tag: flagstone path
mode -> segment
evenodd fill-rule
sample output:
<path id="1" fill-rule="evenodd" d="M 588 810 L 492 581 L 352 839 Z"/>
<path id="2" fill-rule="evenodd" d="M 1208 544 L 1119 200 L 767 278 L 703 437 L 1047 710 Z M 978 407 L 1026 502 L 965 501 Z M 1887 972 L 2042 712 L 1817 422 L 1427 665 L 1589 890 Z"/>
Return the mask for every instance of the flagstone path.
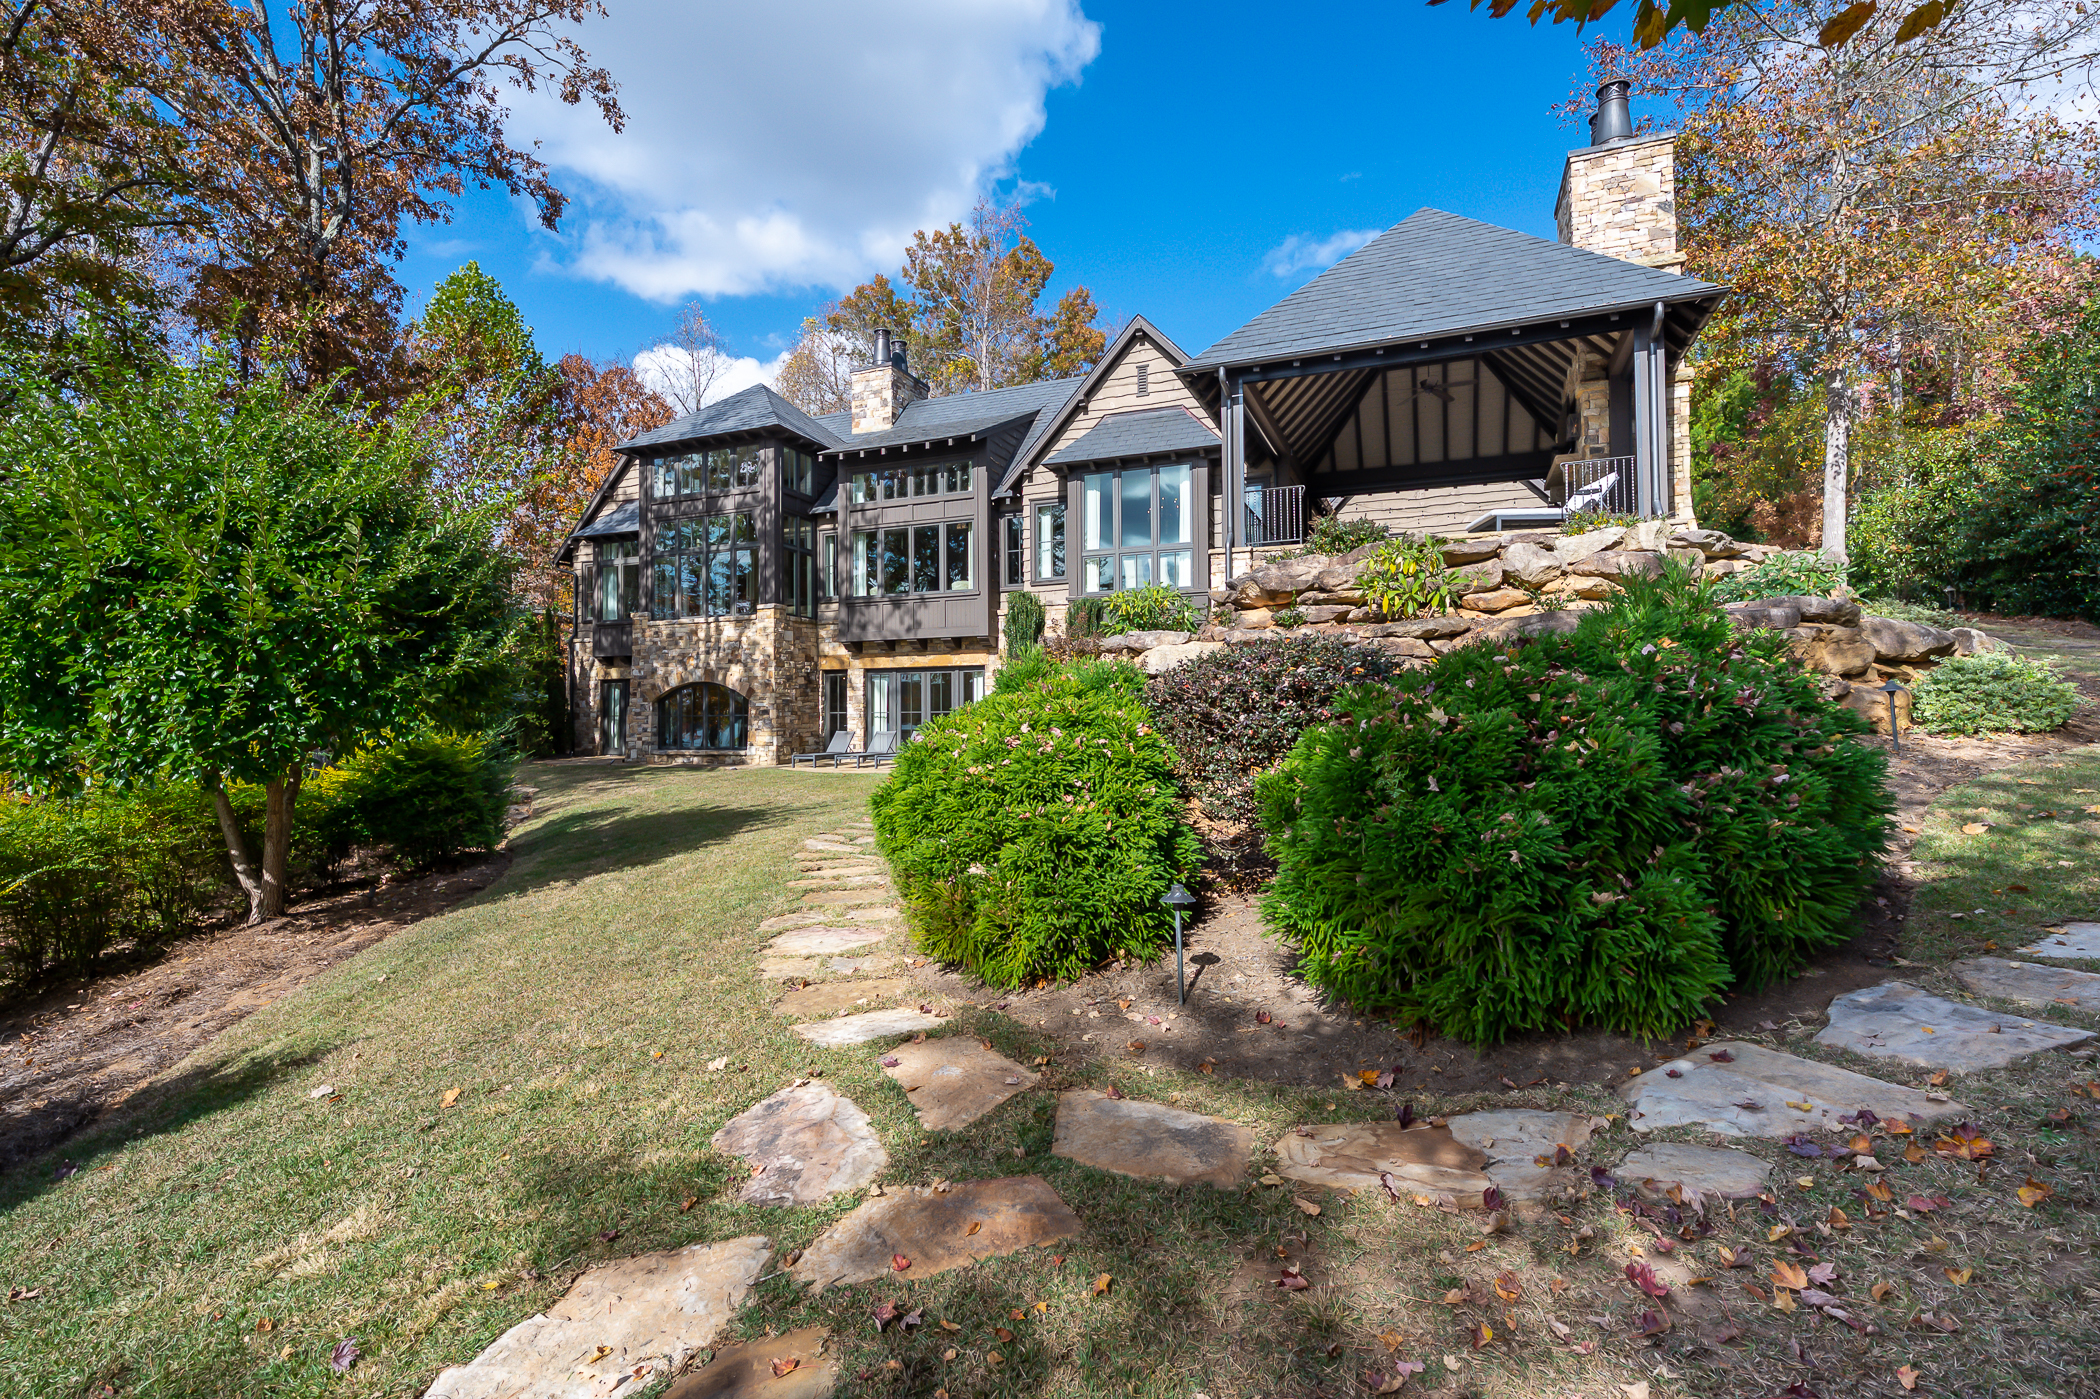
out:
<path id="1" fill-rule="evenodd" d="M 1036 1085 L 1040 1076 L 968 1036 L 953 1036 L 898 1046 L 879 1061 L 885 1073 L 904 1087 L 922 1126 L 930 1130 L 948 1130 L 969 1124 L 1014 1096 Z"/>
<path id="2" fill-rule="evenodd" d="M 2085 960 L 2100 959 L 2100 922 L 2071 922 L 2033 944 L 2017 950 L 2026 955 L 2069 960 Z"/>
<path id="3" fill-rule="evenodd" d="M 879 1177 L 889 1160 L 864 1111 L 824 1083 L 807 1083 L 781 1090 L 732 1119 L 710 1139 L 715 1149 L 739 1156 L 751 1164 L 755 1172 L 738 1197 L 759 1207 L 817 1204 L 835 1193 L 860 1189 Z"/>
<path id="4" fill-rule="evenodd" d="M 1996 958 L 1985 957 L 1954 963 L 1950 970 L 1961 986 L 1977 994 L 2042 1008 L 2061 1005 L 2090 1012 L 2100 1012 L 2100 974 Z"/>
<path id="5" fill-rule="evenodd" d="M 896 1188 L 865 1202 L 821 1233 L 788 1271 L 791 1276 L 816 1288 L 869 1281 L 894 1274 L 920 1278 L 1077 1234 L 1083 1226 L 1076 1215 L 1040 1176 L 1029 1175 L 934 1186 Z"/>
<path id="6" fill-rule="evenodd" d="M 661 1399 L 789 1399 L 821 1399 L 830 1394 L 838 1378 L 839 1364 L 837 1353 L 824 1345 L 830 1335 L 828 1328 L 810 1327 L 719 1349 L 711 1362 L 672 1383 Z"/>
<path id="7" fill-rule="evenodd" d="M 1747 1043 L 1716 1042 L 1641 1074 L 1619 1090 L 1632 1106 L 1629 1120 L 1636 1131 L 1645 1132 L 1667 1127 L 1699 1126 L 1724 1135 L 1781 1139 L 1802 1132 L 1835 1132 L 1843 1126 L 1837 1118 L 1868 1108 L 1879 1117 L 1927 1121 L 1967 1112 L 1966 1106 L 1943 1096 L 1892 1084 L 1861 1074 Z"/>
<path id="8" fill-rule="evenodd" d="M 2092 1032 L 2003 1014 L 1936 996 L 1906 982 L 1890 982 L 1840 995 L 1829 1006 L 1829 1024 L 1814 1037 L 1818 1043 L 1848 1049 L 1866 1056 L 1957 1073 L 2005 1066 L 2035 1053 L 2074 1046 L 2095 1038 Z"/>
<path id="9" fill-rule="evenodd" d="M 1346 1190 L 1377 1190 L 1390 1178 L 1393 1191 L 1449 1208 L 1484 1209 L 1486 1192 L 1491 1186 L 1485 1153 L 1458 1141 L 1447 1126 L 1391 1123 L 1351 1123 L 1294 1128 L 1275 1143 L 1279 1175 L 1306 1183 Z"/>
<path id="10" fill-rule="evenodd" d="M 1752 1198 L 1763 1192 L 1770 1168 L 1767 1163 L 1743 1150 L 1681 1143 L 1656 1143 L 1640 1146 L 1612 1170 L 1619 1181 L 1663 1195 L 1674 1185 L 1686 1196 L 1712 1195 L 1727 1199 Z"/>
<path id="11" fill-rule="evenodd" d="M 424 1399 L 595 1399 L 676 1370 L 696 1351 L 707 1346 L 743 1303 L 772 1249 L 766 1237 L 755 1236 L 616 1260 L 586 1270 L 553 1307 L 512 1327 L 467 1365 L 444 1369 L 426 1392 Z"/>
<path id="12" fill-rule="evenodd" d="M 1071 1089 L 1060 1093 L 1052 1153 L 1087 1165 L 1125 1175 L 1163 1179 L 1176 1184 L 1206 1183 L 1227 1189 L 1245 1182 L 1255 1134 L 1240 1124 L 1156 1103 L 1114 1097 L 1089 1089 Z"/>

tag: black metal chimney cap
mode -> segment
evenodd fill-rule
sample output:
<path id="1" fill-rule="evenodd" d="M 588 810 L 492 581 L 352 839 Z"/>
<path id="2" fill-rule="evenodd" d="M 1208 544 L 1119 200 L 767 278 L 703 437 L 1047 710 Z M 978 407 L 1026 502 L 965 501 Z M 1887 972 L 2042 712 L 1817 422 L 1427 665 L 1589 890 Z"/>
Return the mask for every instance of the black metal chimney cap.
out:
<path id="1" fill-rule="evenodd" d="M 1631 82 L 1621 77 L 1608 80 L 1597 89 L 1598 109 L 1591 121 L 1592 145 L 1600 147 L 1633 136 L 1629 105 Z"/>
<path id="2" fill-rule="evenodd" d="M 875 365 L 888 365 L 891 361 L 891 330 L 886 327 L 880 327 L 875 330 L 874 353 L 872 358 Z"/>

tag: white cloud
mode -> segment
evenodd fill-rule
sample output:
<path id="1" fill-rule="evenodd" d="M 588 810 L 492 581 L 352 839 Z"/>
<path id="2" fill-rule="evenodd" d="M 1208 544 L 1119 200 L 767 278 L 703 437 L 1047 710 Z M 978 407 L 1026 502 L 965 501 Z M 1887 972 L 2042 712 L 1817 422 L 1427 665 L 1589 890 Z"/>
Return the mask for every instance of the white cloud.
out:
<path id="1" fill-rule="evenodd" d="M 1076 79 L 1099 51 L 1100 31 L 1073 0 L 774 0 L 760 5 L 697 5 L 688 0 L 626 0 L 583 28 L 582 42 L 617 79 L 628 127 L 615 135 L 586 107 L 569 108 L 544 95 L 516 98 L 513 136 L 535 141 L 574 201 L 563 227 L 564 262 L 575 271 L 664 303 L 689 295 L 741 295 L 805 286 L 848 288 L 875 270 L 894 270 L 913 230 L 958 218 L 1044 125 L 1046 92 Z"/>
<path id="2" fill-rule="evenodd" d="M 792 352 L 790 348 L 763 362 L 752 356 L 721 356 L 703 397 L 703 407 L 758 384 L 775 385 L 785 361 Z M 632 363 L 637 376 L 654 391 L 668 394 L 685 353 L 670 345 L 661 345 L 637 354 Z"/>
<path id="3" fill-rule="evenodd" d="M 1264 255 L 1263 264 L 1277 278 L 1287 278 L 1308 270 L 1322 270 L 1373 240 L 1382 230 L 1342 230 L 1324 239 L 1316 239 L 1310 234 L 1294 234 Z"/>

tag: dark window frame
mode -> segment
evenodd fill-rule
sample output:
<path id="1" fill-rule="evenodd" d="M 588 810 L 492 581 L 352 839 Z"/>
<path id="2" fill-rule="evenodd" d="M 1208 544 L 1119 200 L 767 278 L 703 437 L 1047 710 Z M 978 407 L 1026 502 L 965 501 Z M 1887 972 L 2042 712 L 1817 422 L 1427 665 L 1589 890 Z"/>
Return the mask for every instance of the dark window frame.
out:
<path id="1" fill-rule="evenodd" d="M 1001 517 L 1001 586 L 1007 589 L 1023 588 L 1028 584 L 1028 557 L 1027 516 L 1018 509 Z"/>
<path id="2" fill-rule="evenodd" d="M 595 545 L 595 574 L 592 592 L 592 619 L 602 622 L 627 622 L 640 612 L 640 588 L 642 569 L 640 542 L 636 540 L 600 540 Z"/>
<path id="3" fill-rule="evenodd" d="M 1207 522 L 1208 500 L 1204 464 L 1199 460 L 1118 465 L 1075 473 L 1081 528 L 1077 585 L 1079 596 L 1105 597 L 1119 591 L 1157 584 L 1190 595 L 1208 588 L 1203 536 Z M 1177 470 L 1185 473 L 1179 509 L 1186 540 L 1161 541 L 1162 472 Z M 1134 474 L 1147 476 L 1146 510 L 1148 542 L 1125 542 L 1126 476 Z M 1086 494 L 1093 479 L 1104 478 L 1111 482 L 1106 498 L 1111 507 L 1105 526 L 1106 543 L 1089 545 L 1084 532 Z M 1189 582 L 1179 585 L 1163 583 L 1158 560 L 1166 554 L 1187 554 Z M 1125 558 L 1145 558 L 1148 562 L 1148 577 L 1143 583 L 1127 584 L 1123 578 Z M 1110 586 L 1098 590 L 1091 587 L 1094 561 L 1106 560 L 1110 568 Z"/>
<path id="4" fill-rule="evenodd" d="M 966 496 L 974 493 L 976 474 L 973 457 L 964 457 L 912 466 L 893 466 L 851 473 L 843 484 L 847 503 L 857 506 L 881 506 L 921 499 Z"/>
<path id="5" fill-rule="evenodd" d="M 687 620 L 755 616 L 759 600 L 757 516 L 753 510 L 667 516 L 656 521 L 651 551 L 651 617 L 656 620 Z M 727 559 L 726 595 L 721 606 L 717 607 L 716 560 Z M 726 522 L 727 537 L 719 541 L 708 537 L 717 521 Z M 699 606 L 690 605 L 691 586 L 697 578 L 701 593 Z M 699 560 L 697 572 L 693 571 L 690 560 Z"/>
<path id="6" fill-rule="evenodd" d="M 776 450 L 773 443 L 760 441 L 668 453 L 650 459 L 649 468 L 652 501 L 689 500 L 763 490 L 766 472 L 772 463 L 768 455 Z"/>
<path id="7" fill-rule="evenodd" d="M 816 534 L 814 521 L 806 517 L 790 516 L 784 523 L 782 532 L 783 594 L 792 616 L 815 617 L 819 598 L 816 577 Z"/>
<path id="8" fill-rule="evenodd" d="M 1036 583 L 1066 583 L 1070 577 L 1069 530 L 1070 513 L 1067 501 L 1059 499 L 1030 501 L 1031 565 Z M 1043 522 L 1046 513 L 1056 521 L 1055 549 L 1046 550 Z M 1054 560 L 1056 572 L 1043 572 L 1044 562 Z"/>
<path id="9" fill-rule="evenodd" d="M 850 595 L 856 599 L 875 600 L 969 596 L 981 591 L 976 569 L 978 550 L 974 517 L 932 521 L 913 521 L 874 525 L 853 529 L 848 559 Z M 969 580 L 957 587 L 951 571 L 958 556 L 969 566 Z M 919 587 L 924 560 L 931 558 L 934 586 Z M 892 555 L 890 536 L 903 536 L 902 553 Z M 894 570 L 904 581 L 903 587 L 891 588 L 886 582 Z M 931 554 L 921 554 L 928 531 L 934 536 Z M 959 551 L 956 542 L 957 530 L 968 536 Z M 862 539 L 874 540 L 874 544 L 864 552 Z M 882 587 L 870 586 L 881 580 Z"/>
<path id="10" fill-rule="evenodd" d="M 983 698 L 987 692 L 984 666 L 870 669 L 863 672 L 864 723 L 868 733 L 883 732 L 875 727 L 880 706 L 877 700 L 877 685 L 896 685 L 895 713 L 889 716 L 902 742 L 925 723 Z M 934 713 L 937 689 L 936 676 L 946 692 L 941 696 L 947 706 Z"/>
<path id="11" fill-rule="evenodd" d="M 741 752 L 749 750 L 749 703 L 747 697 L 715 682 L 698 681 L 670 690 L 656 699 L 656 749 L 667 752 Z M 691 716 L 696 722 L 690 731 L 696 739 L 727 737 L 735 739 L 734 743 L 666 742 L 674 726 L 666 720 L 675 717 L 684 733 L 684 721 Z"/>

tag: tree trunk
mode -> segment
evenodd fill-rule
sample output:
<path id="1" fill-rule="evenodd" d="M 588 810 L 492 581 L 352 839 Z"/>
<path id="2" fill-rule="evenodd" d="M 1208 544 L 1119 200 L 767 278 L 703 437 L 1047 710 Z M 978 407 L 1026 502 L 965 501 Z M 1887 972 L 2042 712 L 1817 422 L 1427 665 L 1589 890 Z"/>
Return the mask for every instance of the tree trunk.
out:
<path id="1" fill-rule="evenodd" d="M 1849 474 L 1849 438 L 1853 417 L 1853 402 L 1848 371 L 1841 367 L 1827 371 L 1825 377 L 1826 392 L 1822 537 L 1822 550 L 1832 562 L 1842 564 L 1847 559 L 1847 497 Z"/>
<path id="2" fill-rule="evenodd" d="M 214 778 L 212 790 L 215 810 L 236 878 L 250 905 L 249 923 L 259 922 L 263 916 L 260 911 L 263 897 L 263 887 L 261 877 L 250 859 L 222 779 Z"/>
<path id="3" fill-rule="evenodd" d="M 266 819 L 262 858 L 260 899 L 250 921 L 283 916 L 287 901 L 286 877 L 293 815 L 303 770 L 295 768 L 266 785 Z"/>

